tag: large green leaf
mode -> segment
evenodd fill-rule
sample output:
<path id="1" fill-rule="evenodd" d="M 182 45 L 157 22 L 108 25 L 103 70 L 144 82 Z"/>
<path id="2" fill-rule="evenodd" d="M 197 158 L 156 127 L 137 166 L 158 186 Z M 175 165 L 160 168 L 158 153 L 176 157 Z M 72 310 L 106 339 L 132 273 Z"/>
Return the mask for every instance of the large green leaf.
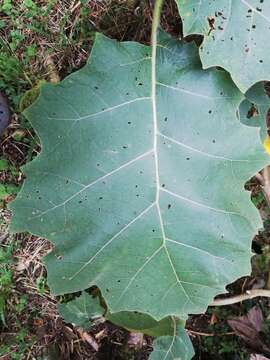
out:
<path id="1" fill-rule="evenodd" d="M 243 97 L 226 72 L 213 69 L 202 71 L 195 44 L 186 45 L 163 34 L 157 47 L 149 47 L 132 42 L 119 43 L 98 35 L 88 64 L 81 70 L 73 74 L 58 85 L 44 85 L 41 89 L 41 97 L 25 113 L 40 136 L 43 152 L 23 169 L 27 179 L 12 207 L 14 214 L 11 228 L 15 231 L 27 231 L 47 238 L 55 244 L 54 251 L 46 258 L 49 285 L 55 294 L 78 291 L 96 285 L 100 288 L 110 312 L 137 311 L 150 315 L 158 320 L 171 315 L 185 319 L 189 313 L 201 313 L 218 293 L 224 292 L 225 285 L 237 278 L 250 272 L 250 242 L 260 223 L 259 217 L 243 187 L 246 180 L 267 163 L 259 137 L 259 129 L 245 126 L 237 119 L 236 112 Z"/>
<path id="2" fill-rule="evenodd" d="M 245 92 L 254 84 L 260 81 L 270 79 L 270 66 L 268 46 L 265 40 L 270 34 L 270 1 L 252 0 L 176 0 L 183 23 L 184 36 L 195 33 L 204 35 L 204 40 L 200 50 L 200 54 L 204 69 L 213 66 L 220 66 L 229 71 L 233 79 L 239 88 Z"/>

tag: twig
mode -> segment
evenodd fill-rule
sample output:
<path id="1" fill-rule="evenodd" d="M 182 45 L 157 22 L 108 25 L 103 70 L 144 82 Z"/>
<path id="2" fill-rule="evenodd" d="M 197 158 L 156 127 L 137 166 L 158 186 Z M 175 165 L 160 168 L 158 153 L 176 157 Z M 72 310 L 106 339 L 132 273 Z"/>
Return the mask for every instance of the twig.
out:
<path id="1" fill-rule="evenodd" d="M 266 166 L 262 171 L 262 175 L 261 173 L 257 173 L 255 176 L 258 181 L 259 181 L 260 185 L 261 188 L 264 195 L 269 208 L 270 208 L 270 166 Z"/>
<path id="2" fill-rule="evenodd" d="M 244 294 L 239 295 L 227 298 L 221 299 L 217 299 L 213 301 L 210 305 L 211 306 L 222 306 L 229 305 L 241 302 L 247 300 L 252 299 L 256 297 L 266 297 L 270 298 L 270 290 L 262 289 L 252 289 L 254 290 L 249 290 Z"/>
<path id="3" fill-rule="evenodd" d="M 258 172 L 255 176 L 258 181 L 259 181 L 261 186 L 264 186 L 264 180 L 263 176 L 259 173 Z"/>
<path id="4" fill-rule="evenodd" d="M 261 173 L 257 173 L 255 176 L 258 181 L 260 182 L 260 186 L 264 195 L 266 201 L 269 209 L 270 209 L 270 166 L 266 166 L 262 171 L 262 175 Z M 270 270 L 268 273 L 267 286 L 266 284 L 267 289 L 270 289 Z"/>
<path id="5" fill-rule="evenodd" d="M 188 329 L 186 329 L 188 333 L 189 333 L 196 336 L 204 336 L 208 337 L 221 336 L 226 336 L 235 335 L 235 332 L 219 333 L 221 334 L 217 333 L 209 333 L 199 332 Z"/>
<path id="6" fill-rule="evenodd" d="M 98 351 L 99 347 L 98 343 L 95 340 L 92 336 L 82 329 L 83 328 L 78 327 L 77 330 L 80 336 L 83 341 L 88 343 L 95 351 Z"/>
<path id="7" fill-rule="evenodd" d="M 270 166 L 266 166 L 263 170 L 263 175 L 262 173 L 264 180 L 264 186 L 262 188 L 263 191 L 268 205 L 270 209 Z"/>

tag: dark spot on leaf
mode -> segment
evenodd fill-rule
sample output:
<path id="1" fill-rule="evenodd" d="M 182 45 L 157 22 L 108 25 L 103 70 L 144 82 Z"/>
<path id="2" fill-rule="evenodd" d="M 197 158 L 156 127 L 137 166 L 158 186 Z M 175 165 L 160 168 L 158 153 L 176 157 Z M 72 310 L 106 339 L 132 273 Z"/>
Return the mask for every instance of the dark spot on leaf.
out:
<path id="1" fill-rule="evenodd" d="M 167 208 L 168 207 L 169 210 L 171 208 L 171 204 L 168 204 Z"/>
<path id="2" fill-rule="evenodd" d="M 209 35 L 211 31 L 215 29 L 214 22 L 215 24 L 215 19 L 213 18 L 208 17 L 208 19 L 207 17 L 208 23 L 210 28 L 208 34 Z"/>

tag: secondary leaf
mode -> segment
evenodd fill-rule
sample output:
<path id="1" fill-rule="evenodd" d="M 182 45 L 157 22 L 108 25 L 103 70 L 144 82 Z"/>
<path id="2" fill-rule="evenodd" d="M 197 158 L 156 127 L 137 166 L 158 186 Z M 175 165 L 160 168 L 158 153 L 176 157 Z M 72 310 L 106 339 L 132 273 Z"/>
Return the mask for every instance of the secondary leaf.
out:
<path id="1" fill-rule="evenodd" d="M 171 336 L 163 336 L 156 339 L 153 344 L 154 351 L 150 354 L 149 360 L 188 360 L 192 359 L 195 354 L 193 348 L 192 344 L 184 329 L 181 325 L 176 325 L 175 322 L 174 334 Z"/>
<path id="2" fill-rule="evenodd" d="M 83 328 L 89 328 L 91 325 L 90 319 L 94 319 L 103 315 L 104 309 L 100 305 L 97 299 L 90 296 L 87 292 L 83 292 L 80 296 L 75 298 L 75 299 L 68 302 L 69 303 L 58 304 L 58 308 L 59 312 L 66 322 L 74 324 Z"/>
<path id="3" fill-rule="evenodd" d="M 170 335 L 170 336 L 174 334 L 175 328 L 175 320 L 171 317 L 167 317 L 159 321 L 157 321 L 148 315 L 136 312 L 120 312 L 118 313 L 112 313 L 114 314 L 108 313 L 106 315 L 106 319 L 110 321 L 119 326 L 123 327 L 128 330 L 134 332 L 141 332 L 150 336 L 157 337 Z M 180 324 L 183 328 L 186 322 L 177 320 L 177 324 Z"/>
<path id="4" fill-rule="evenodd" d="M 196 46 L 192 44 L 186 45 L 163 34 L 157 47 L 153 47 L 152 56 L 150 47 L 131 42 L 119 43 L 98 35 L 88 64 L 58 85 L 44 85 L 41 89 L 41 97 L 25 113 L 40 136 L 42 147 L 42 154 L 24 168 L 27 179 L 22 190 L 12 206 L 14 214 L 12 225 L 14 231 L 27 231 L 47 238 L 55 244 L 54 251 L 46 258 L 49 285 L 55 294 L 79 291 L 95 284 L 100 288 L 110 312 L 135 311 L 148 314 L 157 320 L 173 315 L 184 320 L 189 313 L 201 313 L 218 293 L 223 292 L 226 284 L 250 272 L 250 242 L 261 223 L 257 212 L 243 188 L 245 181 L 266 164 L 267 156 L 263 153 L 257 129 L 242 125 L 235 114 L 243 97 L 225 72 L 212 69 L 202 72 Z"/>
<path id="5" fill-rule="evenodd" d="M 266 80 L 270 80 L 270 65 L 268 48 L 265 39 L 270 33 L 270 5 L 269 1 L 252 0 L 240 0 L 236 1 L 230 0 L 197 0 L 193 1 L 181 0 L 176 0 L 183 23 L 184 36 L 195 33 L 204 35 L 204 40 L 200 50 L 200 54 L 204 69 L 214 66 L 220 66 L 229 71 L 233 79 L 242 92 L 246 92 L 252 85 L 260 81 Z"/>
<path id="6" fill-rule="evenodd" d="M 264 83 L 258 83 L 251 88 L 245 95 L 246 99 L 240 104 L 239 113 L 241 122 L 246 125 L 260 127 L 260 135 L 263 143 L 268 135 L 267 130 L 266 118 L 268 111 L 270 107 L 270 100 L 264 88 Z"/>

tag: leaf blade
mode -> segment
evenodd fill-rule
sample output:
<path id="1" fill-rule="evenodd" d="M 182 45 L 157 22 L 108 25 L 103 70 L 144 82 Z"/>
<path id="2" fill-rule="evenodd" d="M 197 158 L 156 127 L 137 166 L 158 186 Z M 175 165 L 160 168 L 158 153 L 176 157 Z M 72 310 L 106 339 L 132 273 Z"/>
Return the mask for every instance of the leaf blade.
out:
<path id="1" fill-rule="evenodd" d="M 150 48 L 134 43 L 120 43 L 98 36 L 87 66 L 59 84 L 42 86 L 40 99 L 25 113 L 41 137 L 43 149 L 41 155 L 24 169 L 28 179 L 12 207 L 15 211 L 13 222 L 13 230 L 26 230 L 49 239 L 55 244 L 54 251 L 46 257 L 49 284 L 53 292 L 58 294 L 83 290 L 95 284 L 100 288 L 111 312 L 136 311 L 147 314 L 158 320 L 171 315 L 185 319 L 189 313 L 201 313 L 216 294 L 223 292 L 227 283 L 250 271 L 250 241 L 260 222 L 259 217 L 243 187 L 244 182 L 268 161 L 262 150 L 257 129 L 244 126 L 236 119 L 236 111 L 243 97 L 224 72 L 213 70 L 201 71 L 196 46 L 182 44 L 162 33 L 157 48 L 157 61 L 155 95 L 156 119 L 153 123 L 153 106 Z M 160 168 L 157 177 L 157 162 Z"/>

